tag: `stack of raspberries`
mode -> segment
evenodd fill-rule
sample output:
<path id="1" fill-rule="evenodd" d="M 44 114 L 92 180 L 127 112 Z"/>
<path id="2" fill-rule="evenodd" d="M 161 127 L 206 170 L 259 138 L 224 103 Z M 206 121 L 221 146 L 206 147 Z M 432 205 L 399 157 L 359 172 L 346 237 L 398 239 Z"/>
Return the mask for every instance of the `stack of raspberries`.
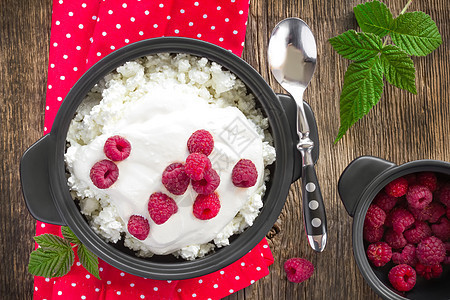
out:
<path id="1" fill-rule="evenodd" d="M 434 173 L 428 172 L 410 174 L 396 179 L 388 184 L 374 199 L 366 214 L 363 232 L 363 238 L 369 244 L 366 251 L 369 260 L 374 267 L 381 267 L 391 261 L 395 265 L 388 274 L 389 281 L 396 290 L 404 292 L 412 289 L 416 282 L 416 274 L 428 280 L 439 277 L 443 271 L 443 265 L 450 265 L 450 180 L 439 177 Z"/>

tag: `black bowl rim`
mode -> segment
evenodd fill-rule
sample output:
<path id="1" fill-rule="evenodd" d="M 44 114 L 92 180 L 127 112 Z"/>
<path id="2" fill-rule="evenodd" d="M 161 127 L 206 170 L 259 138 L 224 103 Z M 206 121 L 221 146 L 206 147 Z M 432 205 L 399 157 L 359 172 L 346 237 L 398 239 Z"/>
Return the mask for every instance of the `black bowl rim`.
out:
<path id="1" fill-rule="evenodd" d="M 366 213 L 372 201 L 379 191 L 385 187 L 388 183 L 397 178 L 408 174 L 427 171 L 448 174 L 450 175 L 450 163 L 445 161 L 425 159 L 408 162 L 404 164 L 390 168 L 380 174 L 369 184 L 361 195 L 355 213 L 353 220 L 353 236 L 352 240 L 353 246 L 353 253 L 359 269 L 366 281 L 382 298 L 396 300 L 406 300 L 408 299 L 396 293 L 382 282 L 379 279 L 373 271 L 372 267 L 369 262 L 366 255 L 363 242 L 363 227 Z"/>
<path id="2" fill-rule="evenodd" d="M 49 152 L 50 187 L 56 207 L 65 222 L 86 246 L 103 260 L 119 269 L 138 276 L 161 280 L 171 280 L 192 278 L 211 273 L 231 264 L 241 258 L 258 244 L 265 236 L 276 221 L 284 205 L 292 178 L 293 158 L 293 148 L 284 146 L 290 139 L 290 131 L 288 122 L 278 98 L 257 71 L 240 58 L 229 51 L 215 45 L 195 39 L 172 37 L 163 37 L 140 41 L 126 46 L 113 52 L 92 66 L 75 84 L 69 92 L 56 116 L 50 135 L 54 146 Z M 271 186 L 266 193 L 263 199 L 268 199 L 255 220 L 253 225 L 240 234 L 229 246 L 222 248 L 217 252 L 196 260 L 164 264 L 133 257 L 121 252 L 105 242 L 94 232 L 83 218 L 71 197 L 66 183 L 64 158 L 65 148 L 65 139 L 70 122 L 79 104 L 93 85 L 110 72 L 127 61 L 147 55 L 161 52 L 184 53 L 205 57 L 220 64 L 233 73 L 244 82 L 254 95 L 268 117 L 276 150 L 277 157 L 274 170 L 271 176 Z"/>

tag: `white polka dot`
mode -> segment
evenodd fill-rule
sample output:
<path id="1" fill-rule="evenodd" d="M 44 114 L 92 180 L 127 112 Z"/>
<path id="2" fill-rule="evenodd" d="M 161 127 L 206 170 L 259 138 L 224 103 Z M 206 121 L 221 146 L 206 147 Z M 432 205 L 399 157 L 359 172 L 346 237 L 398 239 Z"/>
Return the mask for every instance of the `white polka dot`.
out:
<path id="1" fill-rule="evenodd" d="M 129 43 L 129 39 L 125 39 L 125 41 L 124 39 L 125 43 Z"/>
<path id="2" fill-rule="evenodd" d="M 218 284 L 214 284 L 213 286 L 214 288 L 218 288 Z"/>
<path id="3" fill-rule="evenodd" d="M 207 15 L 205 14 L 204 13 L 203 18 L 207 18 Z"/>
<path id="4" fill-rule="evenodd" d="M 180 287 L 177 291 L 179 294 L 181 292 L 181 288 Z"/>
<path id="5" fill-rule="evenodd" d="M 76 263 L 77 266 L 81 266 L 81 263 L 79 262 Z"/>
<path id="6" fill-rule="evenodd" d="M 263 248 L 268 248 L 268 245 L 263 245 Z"/>
<path id="7" fill-rule="evenodd" d="M 72 283 L 71 286 L 74 287 L 76 286 L 76 283 Z"/>
<path id="8" fill-rule="evenodd" d="M 322 223 L 320 219 L 319 218 L 315 218 L 313 219 L 312 219 L 311 223 L 313 227 L 319 227 L 321 224 Z"/>
<path id="9" fill-rule="evenodd" d="M 251 280 L 250 282 L 251 284 L 255 283 L 255 280 Z"/>
<path id="10" fill-rule="evenodd" d="M 233 288 L 232 290 L 231 288 L 229 291 L 230 294 L 234 292 Z"/>
<path id="11" fill-rule="evenodd" d="M 45 281 L 48 282 L 51 280 L 49 278 L 45 278 Z"/>
<path id="12" fill-rule="evenodd" d="M 71 36 L 70 32 L 69 34 L 68 32 L 66 35 L 67 38 L 70 38 Z"/>
<path id="13" fill-rule="evenodd" d="M 193 299 L 194 298 L 197 296 L 194 292 L 192 295 Z"/>
<path id="14" fill-rule="evenodd" d="M 85 277 L 88 279 L 90 279 L 90 275 L 88 273 Z"/>
<path id="15" fill-rule="evenodd" d="M 164 7 L 164 4 L 160 3 L 162 4 L 159 4 L 159 7 L 162 8 Z"/>
<path id="16" fill-rule="evenodd" d="M 201 34 L 197 34 L 197 36 L 199 39 L 202 35 Z"/>
<path id="17" fill-rule="evenodd" d="M 103 268 L 101 267 L 100 266 L 99 271 L 103 271 Z"/>
<path id="18" fill-rule="evenodd" d="M 62 291 L 58 291 L 57 295 L 58 293 L 58 295 L 62 295 Z"/>
<path id="19" fill-rule="evenodd" d="M 229 22 L 229 18 L 225 18 L 225 22 Z"/>
<path id="20" fill-rule="evenodd" d="M 51 108 L 48 106 L 46 106 L 46 110 L 49 110 Z"/>
<path id="21" fill-rule="evenodd" d="M 99 16 L 96 21 L 99 22 L 100 20 Z"/>
<path id="22" fill-rule="evenodd" d="M 240 10 L 239 13 L 240 14 L 242 15 L 243 14 L 243 10 Z"/>
<path id="23" fill-rule="evenodd" d="M 35 287 L 35 291 L 38 291 L 38 287 Z"/>
<path id="24" fill-rule="evenodd" d="M 199 6 L 199 2 L 194 2 L 195 7 L 196 6 Z"/>
<path id="25" fill-rule="evenodd" d="M 173 31 L 178 34 L 180 32 L 178 31 L 180 30 L 176 29 Z"/>
<path id="26" fill-rule="evenodd" d="M 211 26 L 211 30 L 214 30 L 215 28 L 215 26 Z"/>
<path id="27" fill-rule="evenodd" d="M 109 9 L 108 14 L 112 15 L 110 14 L 113 14 L 113 12 L 114 11 L 110 10 Z"/>
<path id="28" fill-rule="evenodd" d="M 236 276 L 235 279 L 238 280 L 241 278 L 238 276 Z"/>
<path id="29" fill-rule="evenodd" d="M 99 288 L 95 288 L 95 292 L 99 292 L 101 290 Z"/>
<path id="30" fill-rule="evenodd" d="M 221 10 L 221 7 L 219 6 L 217 6 L 217 10 Z"/>
<path id="31" fill-rule="evenodd" d="M 65 76 L 60 76 L 61 81 L 62 80 L 65 80 Z"/>
<path id="32" fill-rule="evenodd" d="M 81 30 L 82 28 L 83 30 L 84 26 L 83 24 L 79 24 L 78 26 Z"/>
<path id="33" fill-rule="evenodd" d="M 81 46 L 76 46 L 76 50 L 81 50 Z"/>
<path id="34" fill-rule="evenodd" d="M 167 16 L 167 20 L 170 20 L 171 18 L 171 16 Z"/>
<path id="35" fill-rule="evenodd" d="M 245 262 L 243 262 L 242 261 L 241 266 L 245 266 Z"/>
<path id="36" fill-rule="evenodd" d="M 106 32 L 102 32 L 102 36 L 106 36 L 108 34 Z"/>
<path id="37" fill-rule="evenodd" d="M 220 271 L 220 274 L 223 275 L 224 273 L 224 271 Z"/>
<path id="38" fill-rule="evenodd" d="M 140 295 L 140 298 L 143 299 L 146 297 L 144 295 Z"/>
<path id="39" fill-rule="evenodd" d="M 140 35 L 142 36 L 144 34 L 143 31 L 140 31 L 139 34 Z"/>
<path id="40" fill-rule="evenodd" d="M 143 13 L 145 13 L 145 15 L 149 15 L 149 11 L 147 10 Z"/>
<path id="41" fill-rule="evenodd" d="M 47 127 L 44 127 L 44 131 L 47 131 Z M 55 285 L 56 281 L 54 281 L 54 283 Z"/>
<path id="42" fill-rule="evenodd" d="M 96 55 L 98 56 L 101 56 L 101 53 L 99 52 L 98 51 Z"/>
<path id="43" fill-rule="evenodd" d="M 86 299 L 86 296 L 82 295 L 81 298 L 81 299 L 85 300 L 83 299 Z"/>
<path id="44" fill-rule="evenodd" d="M 171 280 L 167 280 L 167 283 L 171 283 L 173 281 Z"/>
<path id="45" fill-rule="evenodd" d="M 53 68 L 55 67 L 55 64 L 51 64 L 50 67 Z"/>
<path id="46" fill-rule="evenodd" d="M 121 291 L 117 291 L 116 293 L 117 295 L 121 295 Z"/>
<path id="47" fill-rule="evenodd" d="M 73 12 L 69 12 L 68 14 L 69 16 L 73 16 L 74 15 Z"/>
<path id="48" fill-rule="evenodd" d="M 56 25 L 60 25 L 60 21 L 56 21 L 55 23 Z"/>
<path id="49" fill-rule="evenodd" d="M 48 89 L 52 89 L 52 85 L 48 85 Z M 42 225 L 41 226 L 42 228 Z M 45 228 L 45 225 L 44 226 Z"/>
<path id="50" fill-rule="evenodd" d="M 116 49 L 115 48 L 115 46 L 111 45 L 110 48 L 112 50 Z"/>
<path id="51" fill-rule="evenodd" d="M 126 2 L 125 4 L 124 2 L 122 5 L 123 8 L 126 8 L 127 6 Z"/>
<path id="52" fill-rule="evenodd" d="M 188 26 L 189 24 L 189 26 L 193 26 L 194 23 L 193 22 L 189 22 Z"/>
<path id="53" fill-rule="evenodd" d="M 239 31 L 235 30 L 234 29 L 233 34 L 237 34 L 238 32 Z"/>
<path id="54" fill-rule="evenodd" d="M 221 36 L 219 39 L 220 43 L 221 42 L 224 40 Z"/>
<path id="55" fill-rule="evenodd" d="M 57 97 L 57 99 L 58 101 L 62 101 L 62 97 Z M 76 67 L 75 66 L 75 68 L 76 68 Z"/>
<path id="56" fill-rule="evenodd" d="M 135 285 L 136 284 L 132 283 L 131 282 L 130 287 L 134 287 Z"/>
<path id="57" fill-rule="evenodd" d="M 131 22 L 134 22 L 135 20 L 134 16 L 133 18 L 132 16 L 130 19 Z"/>
<path id="58" fill-rule="evenodd" d="M 55 47 L 59 46 L 58 45 L 58 43 L 54 42 L 53 45 Z"/>
<path id="59" fill-rule="evenodd" d="M 180 9 L 180 13 L 183 13 L 181 14 L 185 13 L 185 10 L 184 9 Z"/>
<path id="60" fill-rule="evenodd" d="M 86 8 L 87 4 L 85 3 L 84 2 L 81 6 L 84 8 Z"/>
<path id="61" fill-rule="evenodd" d="M 124 277 L 122 276 L 125 276 L 125 274 L 126 273 L 122 272 L 121 271 L 120 276 Z"/>
<path id="62" fill-rule="evenodd" d="M 305 187 L 308 192 L 314 192 L 316 188 L 315 184 L 311 182 L 307 183 Z"/>
<path id="63" fill-rule="evenodd" d="M 93 15 L 95 16 L 92 16 L 92 19 L 95 20 L 97 19 L 97 16 Z"/>
<path id="64" fill-rule="evenodd" d="M 63 0 L 59 0 L 59 4 L 63 4 Z"/>
<path id="65" fill-rule="evenodd" d="M 116 24 L 116 28 L 119 29 L 121 28 L 121 25 L 120 24 Z"/>
<path id="66" fill-rule="evenodd" d="M 158 291 L 158 287 L 154 287 L 153 289 L 154 291 Z"/>
<path id="67" fill-rule="evenodd" d="M 259 267 L 257 267 L 256 270 L 259 271 L 262 269 Z"/>
<path id="68" fill-rule="evenodd" d="M 111 283 L 111 281 L 107 281 L 107 284 L 110 285 Z"/>
<path id="69" fill-rule="evenodd" d="M 158 28 L 158 24 L 154 24 L 153 26 L 154 28 Z"/>

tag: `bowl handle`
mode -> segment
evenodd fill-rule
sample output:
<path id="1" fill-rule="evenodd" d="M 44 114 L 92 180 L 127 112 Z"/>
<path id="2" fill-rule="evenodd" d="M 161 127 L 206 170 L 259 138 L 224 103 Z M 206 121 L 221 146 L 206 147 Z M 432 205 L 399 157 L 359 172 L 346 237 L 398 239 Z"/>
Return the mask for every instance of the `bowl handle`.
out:
<path id="1" fill-rule="evenodd" d="M 297 131 L 297 106 L 295 101 L 290 95 L 282 94 L 277 94 L 278 97 L 284 109 L 290 127 L 291 133 L 291 139 L 288 141 L 286 141 L 287 145 L 288 145 L 294 149 L 294 166 L 293 171 L 292 182 L 294 182 L 300 178 L 302 173 L 302 157 L 300 153 L 297 149 L 298 138 Z M 307 120 L 310 127 L 310 137 L 314 142 L 314 147 L 312 151 L 313 162 L 316 163 L 319 155 L 319 144 L 318 131 L 316 121 L 312 110 L 308 103 L 304 102 L 304 107 Z"/>
<path id="2" fill-rule="evenodd" d="M 393 163 L 373 156 L 361 156 L 352 161 L 346 168 L 341 175 L 338 184 L 338 191 L 345 208 L 350 216 L 353 217 L 358 203 L 362 194 L 370 183 L 379 175 L 388 169 L 397 166 Z"/>
<path id="3" fill-rule="evenodd" d="M 36 142 L 26 150 L 22 157 L 20 164 L 20 174 L 22 190 L 26 205 L 29 211 L 34 218 L 40 221 L 52 224 L 61 225 L 65 225 L 54 203 L 52 194 L 50 188 L 49 178 L 48 157 L 49 150 L 52 145 L 52 140 L 49 134 L 47 134 Z"/>

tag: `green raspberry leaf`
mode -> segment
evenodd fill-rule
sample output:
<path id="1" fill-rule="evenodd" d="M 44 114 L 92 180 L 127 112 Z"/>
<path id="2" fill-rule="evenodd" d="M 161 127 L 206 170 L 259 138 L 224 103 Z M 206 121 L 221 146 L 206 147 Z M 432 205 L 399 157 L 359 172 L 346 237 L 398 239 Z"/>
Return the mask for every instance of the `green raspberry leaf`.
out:
<path id="1" fill-rule="evenodd" d="M 373 106 L 377 104 L 381 97 L 384 84 L 380 57 L 376 57 L 363 62 L 354 62 L 349 65 L 344 77 L 344 84 L 340 98 L 340 128 L 335 143 L 340 140 L 350 127 L 370 111 Z"/>
<path id="2" fill-rule="evenodd" d="M 358 61 L 366 60 L 374 57 L 378 55 L 382 48 L 382 42 L 381 38 L 373 34 L 369 33 L 359 33 L 353 30 L 350 30 L 328 40 L 330 43 L 337 52 L 344 57 L 351 60 Z"/>
<path id="3" fill-rule="evenodd" d="M 34 239 L 41 247 L 42 248 L 48 250 L 63 251 L 69 249 L 71 250 L 71 245 L 65 240 L 58 236 L 50 234 L 41 234 L 43 235 L 35 236 Z"/>
<path id="4" fill-rule="evenodd" d="M 393 21 L 393 17 L 390 11 L 385 4 L 378 1 L 373 1 L 357 5 L 354 9 L 355 16 L 360 27 L 362 31 L 372 33 L 382 37 L 386 36 L 389 32 L 389 30 Z"/>
<path id="5" fill-rule="evenodd" d="M 388 45 L 383 48 L 382 53 L 380 57 L 384 75 L 389 83 L 399 88 L 404 89 L 414 94 L 418 94 L 417 93 L 415 82 L 415 71 L 414 64 L 411 58 L 403 51 L 395 45 Z"/>
<path id="6" fill-rule="evenodd" d="M 76 244 L 81 244 L 80 240 L 76 237 L 76 235 L 71 231 L 69 227 L 65 226 L 62 226 L 61 229 L 62 234 L 65 240 L 66 240 L 71 243 Z"/>
<path id="7" fill-rule="evenodd" d="M 63 276 L 69 272 L 73 264 L 74 260 L 74 252 L 70 246 L 67 250 L 62 248 L 58 250 L 51 249 L 47 249 L 39 248 L 31 253 L 28 267 L 28 271 L 32 274 L 38 276 L 49 277 L 47 278 L 55 277 L 59 277 Z"/>
<path id="8" fill-rule="evenodd" d="M 436 25 L 429 15 L 428 15 L 423 12 L 418 11 L 416 12 L 411 12 L 400 15 L 393 22 L 390 34 L 393 42 L 404 51 L 410 55 L 420 56 L 424 56 L 437 49 L 442 42 L 442 38 Z"/>
<path id="9" fill-rule="evenodd" d="M 94 254 L 82 244 L 78 244 L 77 254 L 81 263 L 86 270 L 94 276 L 99 279 L 101 279 L 99 275 L 99 271 L 98 264 L 99 264 L 97 256 Z"/>

